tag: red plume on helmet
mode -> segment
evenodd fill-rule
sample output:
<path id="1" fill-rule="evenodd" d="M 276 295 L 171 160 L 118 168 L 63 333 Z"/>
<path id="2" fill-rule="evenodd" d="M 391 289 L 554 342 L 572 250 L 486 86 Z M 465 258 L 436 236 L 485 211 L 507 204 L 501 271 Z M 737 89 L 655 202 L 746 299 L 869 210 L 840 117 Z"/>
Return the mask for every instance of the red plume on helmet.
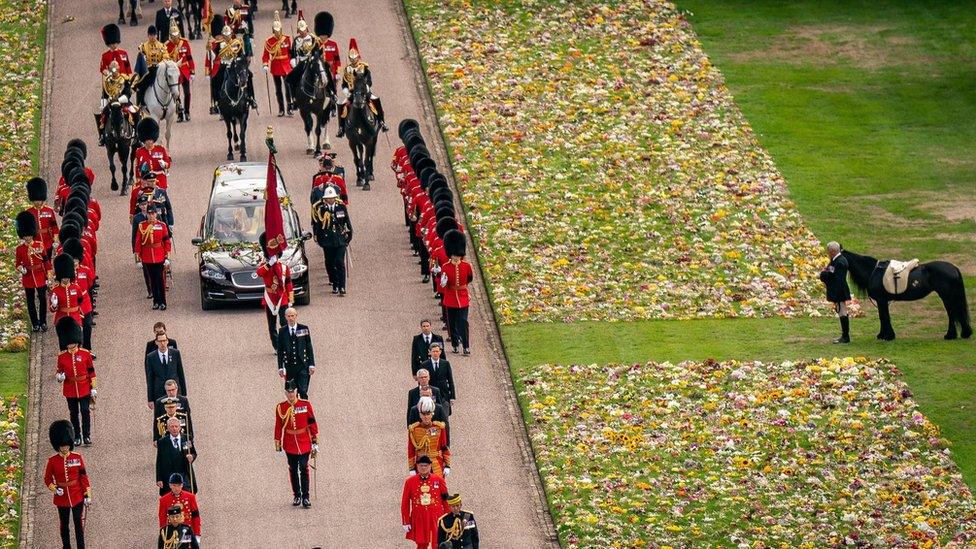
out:
<path id="1" fill-rule="evenodd" d="M 357 43 L 355 38 L 350 38 L 349 46 L 348 51 L 352 52 L 355 51 L 356 53 L 360 53 Z"/>

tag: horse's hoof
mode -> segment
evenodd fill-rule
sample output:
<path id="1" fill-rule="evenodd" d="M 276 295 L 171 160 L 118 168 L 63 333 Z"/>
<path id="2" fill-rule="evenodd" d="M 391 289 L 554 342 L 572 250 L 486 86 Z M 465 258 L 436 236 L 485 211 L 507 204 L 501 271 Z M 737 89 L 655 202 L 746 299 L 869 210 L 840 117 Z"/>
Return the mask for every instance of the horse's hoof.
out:
<path id="1" fill-rule="evenodd" d="M 368 182 L 364 184 L 362 190 L 365 191 L 369 191 L 371 188 L 369 183 Z"/>
<path id="2" fill-rule="evenodd" d="M 110 187 L 112 191 L 116 191 L 119 190 L 119 186 L 117 182 L 113 180 Z"/>
<path id="3" fill-rule="evenodd" d="M 944 339 L 947 340 L 954 340 L 958 338 L 957 334 L 953 332 L 954 333 L 948 333 L 944 335 Z"/>
<path id="4" fill-rule="evenodd" d="M 247 160 L 247 155 L 243 153 L 240 156 L 239 161 L 244 162 L 248 161 Z"/>
<path id="5" fill-rule="evenodd" d="M 359 187 L 360 187 L 364 184 L 362 179 L 358 179 L 357 177 L 356 186 Z"/>
<path id="6" fill-rule="evenodd" d="M 226 159 L 229 161 L 233 161 L 234 160 L 234 156 L 233 153 L 229 152 Z"/>
<path id="7" fill-rule="evenodd" d="M 307 155 L 312 155 L 314 151 L 314 149 L 308 148 L 307 147 L 306 151 L 305 151 Z"/>
<path id="8" fill-rule="evenodd" d="M 117 24 L 122 25 L 124 25 L 126 22 L 125 18 L 120 18 L 117 20 Z"/>

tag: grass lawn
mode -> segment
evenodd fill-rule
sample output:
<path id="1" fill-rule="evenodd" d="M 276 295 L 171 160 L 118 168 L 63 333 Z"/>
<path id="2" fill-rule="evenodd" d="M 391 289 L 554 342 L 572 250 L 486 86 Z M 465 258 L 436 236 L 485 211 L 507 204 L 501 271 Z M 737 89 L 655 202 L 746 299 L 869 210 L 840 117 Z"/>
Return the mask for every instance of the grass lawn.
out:
<path id="1" fill-rule="evenodd" d="M 23 397 L 26 391 L 28 376 L 28 353 L 24 352 L 16 353 L 5 353 L 0 353 L 0 397 L 6 398 L 13 397 Z"/>

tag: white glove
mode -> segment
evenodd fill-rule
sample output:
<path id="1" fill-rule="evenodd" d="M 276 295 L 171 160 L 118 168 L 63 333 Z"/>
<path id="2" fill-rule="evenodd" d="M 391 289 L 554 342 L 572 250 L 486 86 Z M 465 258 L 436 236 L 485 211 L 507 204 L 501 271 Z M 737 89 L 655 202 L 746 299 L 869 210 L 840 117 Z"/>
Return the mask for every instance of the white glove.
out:
<path id="1" fill-rule="evenodd" d="M 170 258 L 169 260 L 168 258 L 164 260 L 164 266 L 169 266 L 170 264 Z"/>
<path id="2" fill-rule="evenodd" d="M 208 73 L 205 77 L 205 79 L 209 82 L 211 79 L 211 77 Z"/>
<path id="3" fill-rule="evenodd" d="M 143 266 L 142 262 L 140 261 L 139 260 L 136 264 L 137 268 L 141 269 Z"/>
<path id="4" fill-rule="evenodd" d="M 314 374 L 315 370 L 315 366 L 311 365 L 309 367 L 309 375 Z"/>
<path id="5" fill-rule="evenodd" d="M 440 280 L 440 285 L 446 287 L 448 282 L 448 278 L 446 274 L 446 273 L 441 275 Z"/>
<path id="6" fill-rule="evenodd" d="M 276 452 L 279 454 L 283 454 L 285 453 L 283 449 L 281 449 Z"/>
<path id="7" fill-rule="evenodd" d="M 407 524 L 403 524 L 405 525 L 402 525 L 403 530 L 405 533 L 410 531 L 412 529 L 411 525 Z"/>
<path id="8" fill-rule="evenodd" d="M 438 266 L 440 265 L 435 265 L 431 270 L 432 273 L 435 274 L 435 275 L 440 273 L 442 269 Z"/>
<path id="9" fill-rule="evenodd" d="M 58 306 L 59 302 L 58 298 L 56 294 L 52 294 L 50 299 L 52 308 L 56 308 Z"/>
<path id="10" fill-rule="evenodd" d="M 97 396 L 97 390 L 93 388 L 90 393 L 92 398 L 96 398 Z"/>
<path id="11" fill-rule="evenodd" d="M 268 65 L 263 65 L 263 67 L 262 67 L 264 72 L 267 73 L 269 72 L 269 68 Z"/>
<path id="12" fill-rule="evenodd" d="M 60 383 L 62 383 L 65 379 L 66 377 L 64 373 L 60 373 L 60 372 L 56 374 L 56 380 Z"/>
<path id="13" fill-rule="evenodd" d="M 63 488 L 59 487 L 57 487 L 55 491 L 55 494 L 58 496 L 63 496 L 64 494 L 64 492 Z"/>
<path id="14" fill-rule="evenodd" d="M 197 535 L 196 537 L 195 535 L 195 539 L 198 545 L 200 544 L 201 540 L 201 536 Z"/>
<path id="15" fill-rule="evenodd" d="M 90 506 L 92 502 L 92 499 L 89 497 L 85 497 L 84 499 L 84 503 L 86 506 Z"/>
<path id="16" fill-rule="evenodd" d="M 409 476 L 413 476 L 416 475 L 416 471 L 414 470 L 410 470 L 409 472 Z"/>
<path id="17" fill-rule="evenodd" d="M 123 94 L 119 96 L 118 100 L 120 104 L 125 104 L 129 102 L 129 100 L 127 96 Z"/>
<path id="18" fill-rule="evenodd" d="M 159 162 L 160 168 L 165 170 L 166 169 L 170 166 L 168 164 L 166 161 L 160 160 Z"/>
<path id="19" fill-rule="evenodd" d="M 189 78 L 191 82 L 193 82 L 195 78 L 195 74 L 191 74 Z"/>
<path id="20" fill-rule="evenodd" d="M 23 266 L 20 266 L 18 269 L 19 271 L 22 275 L 27 273 L 27 269 Z"/>
<path id="21" fill-rule="evenodd" d="M 317 453 L 319 448 L 318 445 L 319 444 L 312 444 L 311 449 L 312 447 L 312 451 Z"/>
<path id="22" fill-rule="evenodd" d="M 445 478 L 449 476 L 450 476 L 451 470 L 449 467 L 445 467 L 443 470 Z"/>
<path id="23" fill-rule="evenodd" d="M 102 110 L 107 106 L 108 102 L 109 101 L 105 98 L 101 98 L 103 99 L 100 99 L 100 109 L 102 109 Z M 120 97 L 120 101 L 121 103 L 121 99 Z"/>
<path id="24" fill-rule="evenodd" d="M 286 375 L 286 371 L 284 368 L 280 368 L 278 371 L 279 375 L 283 377 Z"/>
<path id="25" fill-rule="evenodd" d="M 297 59 L 293 58 L 289 61 L 291 67 L 293 68 L 295 67 L 297 63 Z"/>

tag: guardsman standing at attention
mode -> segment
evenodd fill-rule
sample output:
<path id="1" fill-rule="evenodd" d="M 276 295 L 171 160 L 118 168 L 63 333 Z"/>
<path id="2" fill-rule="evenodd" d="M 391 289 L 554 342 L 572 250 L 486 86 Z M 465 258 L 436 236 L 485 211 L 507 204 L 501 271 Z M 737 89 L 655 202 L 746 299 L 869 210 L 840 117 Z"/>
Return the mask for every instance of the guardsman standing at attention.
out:
<path id="1" fill-rule="evenodd" d="M 26 187 L 28 198 L 32 205 L 26 210 L 34 215 L 38 229 L 38 235 L 44 248 L 46 259 L 50 260 L 54 241 L 59 233 L 58 223 L 54 209 L 45 203 L 48 197 L 48 190 L 46 181 L 38 176 L 27 180 Z"/>
<path id="2" fill-rule="evenodd" d="M 158 29 L 153 25 L 149 25 L 147 32 L 148 39 L 140 45 L 135 70 L 136 75 L 133 82 L 137 92 L 137 101 L 140 106 L 144 106 L 144 97 L 146 89 L 154 82 L 158 64 L 169 57 L 165 44 L 158 39 Z M 161 30 L 166 33 L 166 28 Z"/>
<path id="3" fill-rule="evenodd" d="M 142 222 L 137 229 L 135 259 L 137 264 L 145 268 L 148 274 L 153 301 L 152 310 L 166 310 L 165 268 L 169 265 L 168 255 L 171 250 L 171 239 L 167 224 L 158 219 L 158 210 L 150 206 L 147 210 L 148 219 Z"/>
<path id="4" fill-rule="evenodd" d="M 199 545 L 198 536 L 195 536 L 192 529 L 185 523 L 185 519 L 182 511 L 179 505 L 173 505 L 166 511 L 163 525 L 161 526 L 157 549 L 199 549 Z"/>
<path id="5" fill-rule="evenodd" d="M 189 40 L 181 36 L 179 26 L 174 22 L 169 29 L 169 39 L 166 44 L 169 58 L 176 62 L 180 70 L 180 82 L 183 91 L 182 98 L 182 111 L 178 112 L 177 122 L 190 121 L 191 84 L 195 76 L 195 65 Z"/>
<path id="6" fill-rule="evenodd" d="M 196 542 L 199 543 L 201 534 L 201 521 L 199 508 L 195 494 L 183 489 L 184 479 L 181 473 L 174 473 L 169 476 L 168 482 L 170 491 L 160 497 L 158 508 L 160 529 L 164 528 L 167 522 L 167 517 L 172 517 L 172 509 L 176 508 L 181 519 L 180 523 L 188 525 L 190 532 Z"/>
<path id="7" fill-rule="evenodd" d="M 50 261 L 46 259 L 46 251 L 38 233 L 38 228 L 36 219 L 30 211 L 23 211 L 18 214 L 16 219 L 17 233 L 21 240 L 15 251 L 15 267 L 21 275 L 21 282 L 25 292 L 28 313 L 34 333 L 47 330 L 47 279 L 52 267 Z"/>
<path id="8" fill-rule="evenodd" d="M 262 56 L 263 69 L 266 73 L 270 72 L 274 82 L 276 98 L 279 109 L 278 116 L 292 115 L 292 97 L 290 88 L 286 83 L 286 78 L 291 71 L 290 56 L 292 42 L 291 37 L 283 33 L 282 26 L 277 10 L 274 14 L 274 21 L 272 25 L 273 34 L 266 40 Z"/>
<path id="9" fill-rule="evenodd" d="M 438 520 L 438 528 L 437 547 L 445 549 L 479 549 L 479 534 L 473 513 L 461 510 L 461 498 L 459 494 L 452 494 L 446 501 L 449 511 Z"/>
<path id="10" fill-rule="evenodd" d="M 458 353 L 458 345 L 462 344 L 464 356 L 470 355 L 468 312 L 470 301 L 467 286 L 473 279 L 473 270 L 470 264 L 464 260 L 466 245 L 464 234 L 455 229 L 447 231 L 443 239 L 445 251 L 450 260 L 442 266 L 442 272 L 438 279 L 438 289 L 442 293 L 443 304 L 446 310 L 451 342 L 454 354 Z"/>
<path id="11" fill-rule="evenodd" d="M 96 385 L 96 377 L 91 352 L 80 347 L 82 336 L 80 327 L 72 317 L 64 317 L 55 325 L 61 350 L 57 358 L 57 369 L 56 378 L 62 385 L 62 392 L 67 401 L 70 421 L 76 436 L 74 442 L 77 447 L 83 442 L 85 446 L 91 446 L 91 421 L 90 406 L 97 396 Z"/>
<path id="12" fill-rule="evenodd" d="M 278 327 L 282 327 L 286 324 L 285 311 L 294 301 L 294 289 L 289 267 L 282 262 L 277 254 L 271 256 L 268 252 L 266 234 L 262 233 L 259 237 L 259 242 L 265 258 L 257 267 L 256 274 L 263 279 L 265 288 L 262 301 L 266 314 L 269 334 L 273 348 L 277 353 Z"/>
<path id="13" fill-rule="evenodd" d="M 309 458 L 314 459 L 318 451 L 317 437 L 318 429 L 312 406 L 308 401 L 299 398 L 297 386 L 292 380 L 286 384 L 286 400 L 277 405 L 275 411 L 275 445 L 276 451 L 285 453 L 288 461 L 290 480 L 294 498 L 291 505 L 306 508 L 311 507 L 309 496 Z"/>
<path id="14" fill-rule="evenodd" d="M 348 211 L 345 205 L 338 201 L 339 197 L 335 187 L 327 186 L 322 193 L 322 198 L 312 205 L 312 224 L 316 241 L 323 251 L 328 278 L 332 288 L 332 293 L 342 296 L 346 296 L 346 268 L 345 263 L 347 247 L 352 238 L 353 232 Z"/>
<path id="15" fill-rule="evenodd" d="M 71 539 L 69 527 L 69 516 L 73 523 L 77 549 L 85 549 L 84 530 L 84 513 L 92 501 L 90 484 L 82 454 L 73 451 L 75 437 L 71 423 L 66 420 L 58 420 L 51 424 L 49 430 L 49 439 L 56 453 L 47 460 L 44 476 L 44 483 L 54 495 L 54 504 L 58 510 L 60 526 L 60 535 L 63 549 L 71 549 Z"/>
<path id="16" fill-rule="evenodd" d="M 101 31 L 104 43 L 109 49 L 102 53 L 99 68 L 99 72 L 104 73 L 108 68 L 112 61 L 117 61 L 120 73 L 130 76 L 134 73 L 127 52 L 119 47 L 121 42 L 121 32 L 119 27 L 115 24 L 108 24 L 103 27 Z"/>
<path id="17" fill-rule="evenodd" d="M 150 169 L 156 176 L 156 185 L 162 189 L 168 189 L 168 180 L 167 176 L 168 170 L 172 165 L 172 161 L 165 147 L 157 143 L 160 129 L 157 121 L 149 116 L 139 121 L 136 131 L 137 137 L 142 146 L 137 149 L 135 155 L 135 165 L 140 167 L 144 164 L 148 164 Z M 137 184 L 142 185 L 141 176 L 137 175 Z"/>
<path id="18" fill-rule="evenodd" d="M 78 324 L 82 324 L 81 304 L 82 294 L 80 289 L 75 282 L 74 259 L 67 254 L 63 253 L 54 258 L 53 265 L 57 285 L 52 288 L 50 299 L 50 309 L 54 314 L 54 322 L 56 326 L 60 319 L 70 315 Z"/>
<path id="19" fill-rule="evenodd" d="M 438 519 L 445 513 L 444 500 L 448 495 L 447 485 L 443 478 L 431 472 L 431 459 L 425 455 L 417 459 L 417 473 L 408 477 L 404 482 L 401 500 L 401 517 L 406 539 L 414 541 L 418 549 L 427 549 L 432 546 L 437 549 L 437 529 Z"/>

